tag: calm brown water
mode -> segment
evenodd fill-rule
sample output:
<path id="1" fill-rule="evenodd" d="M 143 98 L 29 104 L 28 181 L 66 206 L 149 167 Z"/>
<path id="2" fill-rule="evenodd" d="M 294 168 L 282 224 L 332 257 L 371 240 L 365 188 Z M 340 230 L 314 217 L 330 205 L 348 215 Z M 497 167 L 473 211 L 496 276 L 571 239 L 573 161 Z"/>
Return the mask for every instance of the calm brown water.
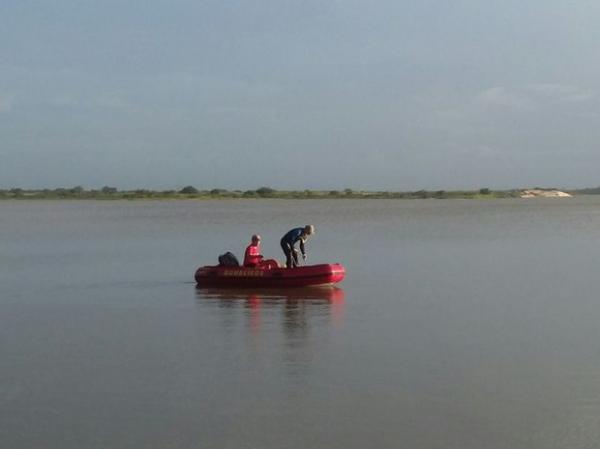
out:
<path id="1" fill-rule="evenodd" d="M 600 198 L 580 198 L 569 200 L 423 201 L 21 202 L 0 202 L 0 448 L 84 449 L 268 448 L 474 448 L 592 448 L 600 441 L 600 277 Z M 339 290 L 264 291 L 197 289 L 192 280 L 196 266 L 215 262 L 218 254 L 230 249 L 240 255 L 252 233 L 262 233 L 264 254 L 281 258 L 278 240 L 288 228 L 314 222 L 318 231 L 308 245 L 309 262 L 343 262 L 349 274 Z"/>

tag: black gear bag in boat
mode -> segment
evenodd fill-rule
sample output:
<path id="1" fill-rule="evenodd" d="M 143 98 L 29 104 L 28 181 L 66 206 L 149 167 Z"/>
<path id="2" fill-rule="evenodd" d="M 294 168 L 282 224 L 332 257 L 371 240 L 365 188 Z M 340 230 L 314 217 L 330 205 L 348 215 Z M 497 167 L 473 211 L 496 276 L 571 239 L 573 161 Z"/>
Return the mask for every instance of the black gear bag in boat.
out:
<path id="1" fill-rule="evenodd" d="M 226 252 L 218 257 L 219 263 L 219 265 L 224 266 L 230 266 L 239 267 L 240 265 L 238 260 L 235 255 L 231 252 Z"/>

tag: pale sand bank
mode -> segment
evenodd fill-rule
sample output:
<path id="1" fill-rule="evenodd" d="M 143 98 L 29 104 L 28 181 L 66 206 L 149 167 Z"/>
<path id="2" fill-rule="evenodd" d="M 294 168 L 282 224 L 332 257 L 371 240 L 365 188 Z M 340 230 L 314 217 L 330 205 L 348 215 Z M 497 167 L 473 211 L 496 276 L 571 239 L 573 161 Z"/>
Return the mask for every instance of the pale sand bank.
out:
<path id="1" fill-rule="evenodd" d="M 520 194 L 520 198 L 536 198 L 540 197 L 545 198 L 569 198 L 573 196 L 568 193 L 562 191 L 556 190 L 549 190 L 531 189 L 529 190 L 523 190 Z"/>

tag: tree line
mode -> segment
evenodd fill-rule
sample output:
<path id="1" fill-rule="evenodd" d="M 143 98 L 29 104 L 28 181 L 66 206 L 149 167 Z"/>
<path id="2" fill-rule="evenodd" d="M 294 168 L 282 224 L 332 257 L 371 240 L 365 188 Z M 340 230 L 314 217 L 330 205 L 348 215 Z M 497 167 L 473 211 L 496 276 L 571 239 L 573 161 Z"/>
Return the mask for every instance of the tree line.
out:
<path id="1" fill-rule="evenodd" d="M 385 199 L 407 199 L 496 198 L 519 197 L 519 190 L 494 190 L 487 188 L 454 191 L 438 190 L 434 191 L 424 190 L 402 192 L 398 191 L 374 191 L 354 190 L 350 188 L 339 190 L 279 190 L 266 186 L 253 190 L 231 190 L 219 188 L 209 189 L 200 189 L 189 185 L 176 190 L 153 190 L 145 189 L 121 190 L 116 187 L 107 186 L 97 189 L 87 189 L 82 186 L 67 188 L 43 189 L 29 189 L 15 188 L 0 190 L 0 199 L 137 199 L 205 199 L 228 198 L 270 198 L 293 199 L 360 199 L 364 198 Z"/>

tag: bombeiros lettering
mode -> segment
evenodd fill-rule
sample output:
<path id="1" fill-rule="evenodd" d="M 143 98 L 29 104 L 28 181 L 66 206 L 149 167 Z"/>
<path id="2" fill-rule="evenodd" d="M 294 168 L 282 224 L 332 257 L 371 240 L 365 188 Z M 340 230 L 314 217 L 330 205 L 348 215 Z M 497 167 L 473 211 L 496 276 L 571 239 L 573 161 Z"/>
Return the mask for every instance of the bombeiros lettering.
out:
<path id="1" fill-rule="evenodd" d="M 262 270 L 224 270 L 223 275 L 226 276 L 248 277 L 259 277 L 264 276 L 264 271 Z"/>

